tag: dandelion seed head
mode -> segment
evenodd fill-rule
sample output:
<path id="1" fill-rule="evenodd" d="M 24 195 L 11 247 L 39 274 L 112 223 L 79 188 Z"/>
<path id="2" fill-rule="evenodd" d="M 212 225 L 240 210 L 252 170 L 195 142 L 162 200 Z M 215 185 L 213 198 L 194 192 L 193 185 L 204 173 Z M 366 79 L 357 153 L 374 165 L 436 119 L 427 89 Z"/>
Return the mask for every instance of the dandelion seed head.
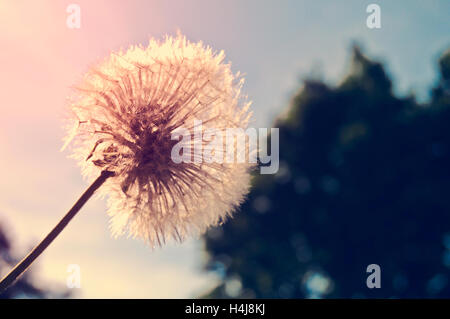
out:
<path id="1" fill-rule="evenodd" d="M 249 170 L 253 164 L 246 163 L 189 162 L 175 163 L 171 158 L 171 151 L 178 141 L 171 139 L 172 132 L 180 128 L 185 128 L 192 132 L 191 144 L 200 143 L 205 147 L 205 141 L 194 134 L 195 121 L 202 121 L 201 131 L 212 129 L 224 132 L 228 128 L 246 128 L 250 117 L 249 104 L 241 94 L 242 78 L 239 74 L 233 75 L 229 64 L 224 63 L 224 52 L 217 53 L 200 43 L 192 43 L 180 35 L 162 41 L 150 40 L 148 47 L 134 46 L 125 51 L 113 53 L 103 61 L 89 70 L 77 88 L 77 93 L 70 105 L 71 117 L 65 145 L 73 144 L 73 157 L 78 160 L 84 176 L 90 179 L 97 177 L 102 170 L 115 172 L 100 189 L 101 195 L 108 196 L 108 213 L 111 217 L 111 231 L 116 236 L 126 234 L 132 237 L 141 238 L 152 246 L 160 246 L 168 239 L 183 240 L 189 235 L 202 234 L 210 225 L 217 225 L 225 220 L 244 199 L 249 190 L 250 179 Z M 192 146 L 192 157 L 196 150 Z"/>

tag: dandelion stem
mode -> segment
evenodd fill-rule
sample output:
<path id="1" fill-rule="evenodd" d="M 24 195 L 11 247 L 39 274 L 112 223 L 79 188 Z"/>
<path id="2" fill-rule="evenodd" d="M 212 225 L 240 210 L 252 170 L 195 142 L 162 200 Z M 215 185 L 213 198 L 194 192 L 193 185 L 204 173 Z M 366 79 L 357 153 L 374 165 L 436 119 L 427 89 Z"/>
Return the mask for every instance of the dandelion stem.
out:
<path id="1" fill-rule="evenodd" d="M 20 275 L 26 271 L 29 266 L 33 263 L 36 258 L 42 254 L 45 250 L 61 232 L 89 199 L 90 199 L 97 189 L 110 177 L 115 173 L 104 170 L 101 174 L 89 187 L 82 195 L 67 213 L 44 239 L 20 262 L 12 269 L 10 273 L 3 278 L 0 283 L 0 293 L 7 289 Z"/>

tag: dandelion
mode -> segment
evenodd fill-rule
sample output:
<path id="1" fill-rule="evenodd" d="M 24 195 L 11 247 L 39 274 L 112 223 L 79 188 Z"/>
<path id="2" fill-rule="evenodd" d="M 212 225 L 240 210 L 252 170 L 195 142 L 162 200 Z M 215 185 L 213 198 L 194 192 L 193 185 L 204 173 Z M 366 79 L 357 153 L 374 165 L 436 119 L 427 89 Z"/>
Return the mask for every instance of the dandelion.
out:
<path id="1" fill-rule="evenodd" d="M 191 134 L 188 146 L 201 145 L 203 150 L 208 145 L 202 134 L 211 129 L 221 132 L 228 128 L 246 128 L 250 117 L 249 104 L 241 94 L 242 78 L 232 73 L 229 64 L 224 63 L 224 52 L 217 53 L 200 43 L 192 43 L 179 34 L 176 38 L 168 37 L 162 42 L 151 40 L 148 47 L 134 46 L 125 51 L 113 53 L 103 61 L 89 70 L 77 88 L 77 93 L 70 105 L 71 121 L 64 146 L 73 145 L 73 157 L 77 159 L 86 178 L 95 180 L 74 206 L 55 228 L 0 284 L 0 290 L 8 285 L 29 266 L 56 237 L 90 197 L 98 190 L 99 195 L 108 197 L 108 213 L 111 217 L 111 228 L 113 235 L 118 236 L 123 234 L 146 241 L 152 247 L 161 246 L 170 238 L 181 242 L 189 235 L 202 234 L 209 226 L 219 224 L 229 217 L 249 192 L 251 163 L 196 161 L 199 155 L 197 147 L 189 147 L 190 153 L 185 155 L 194 160 L 178 163 L 171 159 L 172 151 L 178 141 L 171 136 L 181 127 L 189 132 L 200 130 L 200 134 Z"/>

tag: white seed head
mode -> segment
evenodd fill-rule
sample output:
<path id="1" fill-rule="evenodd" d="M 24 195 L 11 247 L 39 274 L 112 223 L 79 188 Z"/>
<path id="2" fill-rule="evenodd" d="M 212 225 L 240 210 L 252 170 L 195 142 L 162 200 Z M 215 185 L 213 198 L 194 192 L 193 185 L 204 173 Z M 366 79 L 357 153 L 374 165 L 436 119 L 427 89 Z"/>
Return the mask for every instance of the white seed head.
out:
<path id="1" fill-rule="evenodd" d="M 111 228 L 114 235 L 126 234 L 144 240 L 154 247 L 163 244 L 167 238 L 182 241 L 188 235 L 201 234 L 209 225 L 215 225 L 225 220 L 243 200 L 249 190 L 250 180 L 249 170 L 253 164 L 232 162 L 175 163 L 171 158 L 172 147 L 179 141 L 171 139 L 172 133 L 180 127 L 191 131 L 191 144 L 200 143 L 205 147 L 207 142 L 194 133 L 194 120 L 202 121 L 201 127 L 195 126 L 203 132 L 209 128 L 221 132 L 224 137 L 226 128 L 247 128 L 250 115 L 248 109 L 250 104 L 241 95 L 242 78 L 232 73 L 229 64 L 224 63 L 224 52 L 216 53 L 201 43 L 191 43 L 179 34 L 176 38 L 168 37 L 163 41 L 150 40 L 148 47 L 134 46 L 123 52 L 113 53 L 102 62 L 88 71 L 77 90 L 78 94 L 72 102 L 70 108 L 72 116 L 65 146 L 73 140 L 73 155 L 82 167 L 83 175 L 90 179 L 97 177 L 102 170 L 115 172 L 100 189 L 100 194 L 108 196 L 108 212 L 111 217 Z M 190 156 L 201 155 L 192 147 Z"/>

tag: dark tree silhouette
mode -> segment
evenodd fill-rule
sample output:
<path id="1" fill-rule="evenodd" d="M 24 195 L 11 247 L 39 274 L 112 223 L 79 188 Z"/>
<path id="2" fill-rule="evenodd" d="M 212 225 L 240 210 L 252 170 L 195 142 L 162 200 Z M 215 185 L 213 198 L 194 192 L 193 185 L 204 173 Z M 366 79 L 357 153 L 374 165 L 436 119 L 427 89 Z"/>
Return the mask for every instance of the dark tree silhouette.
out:
<path id="1" fill-rule="evenodd" d="M 0 299 L 21 298 L 58 298 L 69 297 L 70 293 L 66 290 L 62 289 L 57 291 L 52 289 L 46 289 L 35 285 L 32 279 L 33 276 L 29 271 L 21 277 L 10 287 L 2 293 L 0 295 Z M 11 240 L 5 231 L 3 226 L 0 222 L 0 274 L 4 273 L 10 270 L 18 261 L 14 256 L 13 249 L 13 245 Z"/>
<path id="2" fill-rule="evenodd" d="M 212 229 L 205 235 L 206 249 L 210 257 L 206 267 L 216 271 L 224 278 L 221 284 L 204 297 L 254 297 L 271 298 L 336 297 L 340 298 L 359 297 L 375 298 L 396 297 L 450 297 L 450 51 L 439 60 L 440 79 L 428 104 L 418 104 L 413 96 L 398 98 L 392 93 L 392 84 L 382 65 L 367 58 L 355 46 L 349 75 L 335 88 L 318 81 L 307 80 L 293 100 L 287 115 L 277 121 L 273 127 L 280 127 L 280 171 L 275 175 L 263 175 L 255 174 L 251 193 L 239 212 L 222 227 Z M 367 267 L 370 263 L 381 266 L 381 288 L 368 289 L 366 285 Z"/>

